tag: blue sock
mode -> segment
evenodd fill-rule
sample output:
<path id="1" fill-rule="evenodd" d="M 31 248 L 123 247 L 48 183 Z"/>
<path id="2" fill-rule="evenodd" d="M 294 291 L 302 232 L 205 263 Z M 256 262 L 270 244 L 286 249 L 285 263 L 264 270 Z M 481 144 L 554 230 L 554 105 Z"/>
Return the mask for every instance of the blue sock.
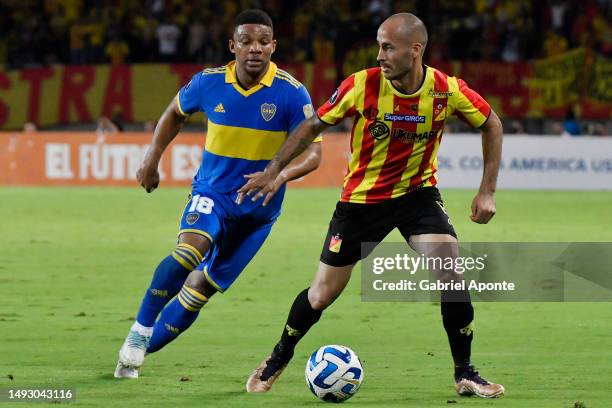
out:
<path id="1" fill-rule="evenodd" d="M 201 308 L 205 305 L 208 300 L 206 297 L 193 289 L 183 286 L 178 296 L 164 308 L 160 316 L 153 329 L 153 334 L 146 352 L 151 353 L 156 352 L 175 339 L 181 333 L 188 329 L 196 319 Z"/>
<path id="2" fill-rule="evenodd" d="M 145 294 L 140 307 L 136 321 L 144 327 L 152 327 L 160 312 L 168 302 L 171 299 L 178 293 L 188 275 L 201 262 L 202 257 L 195 248 L 187 244 L 179 244 L 175 249 L 171 255 L 162 260 L 156 269 L 150 285 Z"/>

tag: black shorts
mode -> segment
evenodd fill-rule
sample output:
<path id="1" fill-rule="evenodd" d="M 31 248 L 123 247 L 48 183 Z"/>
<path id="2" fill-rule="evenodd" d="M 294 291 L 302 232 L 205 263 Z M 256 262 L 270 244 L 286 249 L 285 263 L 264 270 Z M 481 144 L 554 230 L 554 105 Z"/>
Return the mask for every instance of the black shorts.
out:
<path id="1" fill-rule="evenodd" d="M 423 187 L 400 197 L 376 204 L 360 204 L 345 202 L 338 202 L 330 223 L 329 228 L 323 247 L 320 259 L 323 263 L 333 266 L 344 266 L 353 264 L 362 259 L 361 246 L 362 242 L 380 243 L 393 229 L 398 228 L 403 237 L 408 241 L 410 235 L 429 234 L 449 234 L 456 238 L 456 234 L 444 207 L 441 195 L 436 187 Z"/>

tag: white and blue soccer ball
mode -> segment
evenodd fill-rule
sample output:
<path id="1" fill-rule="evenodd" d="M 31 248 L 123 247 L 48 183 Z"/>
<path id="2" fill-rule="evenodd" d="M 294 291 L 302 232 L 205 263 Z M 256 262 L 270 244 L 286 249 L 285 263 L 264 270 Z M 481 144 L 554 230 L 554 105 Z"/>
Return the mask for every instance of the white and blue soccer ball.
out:
<path id="1" fill-rule="evenodd" d="M 321 347 L 313 353 L 307 362 L 305 372 L 306 383 L 313 394 L 318 398 L 327 402 L 341 402 L 346 400 L 353 396 L 359 389 L 363 381 L 364 375 L 361 363 L 357 355 L 349 347 L 338 345 L 327 345 Z"/>

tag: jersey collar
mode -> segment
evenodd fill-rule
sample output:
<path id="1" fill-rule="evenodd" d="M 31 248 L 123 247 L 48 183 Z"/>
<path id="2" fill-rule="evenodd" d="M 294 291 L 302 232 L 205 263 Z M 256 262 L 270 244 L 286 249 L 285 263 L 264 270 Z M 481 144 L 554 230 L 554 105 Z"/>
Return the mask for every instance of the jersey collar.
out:
<path id="1" fill-rule="evenodd" d="M 270 61 L 268 69 L 264 76 L 261 79 L 258 84 L 247 90 L 244 89 L 239 86 L 237 81 L 235 61 L 231 61 L 226 65 L 225 78 L 225 83 L 231 83 L 236 90 L 244 96 L 248 96 L 258 91 L 264 86 L 270 87 L 275 77 L 277 70 L 276 64 Z"/>
<path id="2" fill-rule="evenodd" d="M 385 79 L 386 85 L 390 88 L 392 93 L 402 98 L 411 98 L 419 95 L 427 85 L 433 81 L 433 70 L 429 67 L 423 64 L 424 73 L 424 77 L 420 87 L 412 94 L 405 94 L 396 89 L 393 85 L 389 80 Z"/>

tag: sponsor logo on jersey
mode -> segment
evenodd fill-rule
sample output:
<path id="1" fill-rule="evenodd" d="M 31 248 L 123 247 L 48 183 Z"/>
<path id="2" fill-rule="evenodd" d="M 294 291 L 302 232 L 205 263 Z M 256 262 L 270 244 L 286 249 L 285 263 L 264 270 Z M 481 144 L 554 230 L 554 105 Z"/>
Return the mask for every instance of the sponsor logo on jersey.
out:
<path id="1" fill-rule="evenodd" d="M 391 132 L 392 138 L 398 139 L 402 142 L 407 144 L 417 142 L 422 142 L 436 136 L 440 129 L 435 130 L 427 131 L 419 133 L 415 132 L 410 132 L 403 129 L 398 128 L 394 128 Z"/>
<path id="2" fill-rule="evenodd" d="M 214 111 L 214 112 L 221 113 L 225 113 L 225 111 L 224 107 L 222 103 L 218 103 L 215 108 Z"/>
<path id="3" fill-rule="evenodd" d="M 261 114 L 264 120 L 268 122 L 269 121 L 273 118 L 276 112 L 277 108 L 275 104 L 267 103 L 265 103 L 261 105 Z"/>
<path id="4" fill-rule="evenodd" d="M 401 114 L 397 114 L 385 113 L 384 118 L 385 121 L 398 122 L 421 123 L 425 123 L 426 119 L 426 116 L 416 115 Z"/>
<path id="5" fill-rule="evenodd" d="M 447 98 L 453 95 L 453 92 L 446 92 L 436 91 L 432 89 L 430 89 L 428 93 L 428 96 L 436 98 Z"/>
<path id="6" fill-rule="evenodd" d="M 380 121 L 375 121 L 375 122 L 368 124 L 368 130 L 372 137 L 376 139 L 376 140 L 380 140 L 384 139 L 389 136 L 390 132 L 389 127 L 384 122 Z"/>

